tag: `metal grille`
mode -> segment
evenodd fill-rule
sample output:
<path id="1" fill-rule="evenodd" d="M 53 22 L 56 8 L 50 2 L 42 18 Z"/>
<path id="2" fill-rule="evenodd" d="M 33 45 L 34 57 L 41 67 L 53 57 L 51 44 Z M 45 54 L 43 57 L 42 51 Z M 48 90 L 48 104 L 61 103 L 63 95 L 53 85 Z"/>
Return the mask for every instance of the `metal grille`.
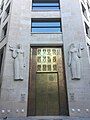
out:
<path id="1" fill-rule="evenodd" d="M 37 51 L 36 55 L 37 63 L 37 72 L 57 72 L 57 67 L 58 59 L 61 54 L 61 49 L 59 48 L 38 48 Z"/>

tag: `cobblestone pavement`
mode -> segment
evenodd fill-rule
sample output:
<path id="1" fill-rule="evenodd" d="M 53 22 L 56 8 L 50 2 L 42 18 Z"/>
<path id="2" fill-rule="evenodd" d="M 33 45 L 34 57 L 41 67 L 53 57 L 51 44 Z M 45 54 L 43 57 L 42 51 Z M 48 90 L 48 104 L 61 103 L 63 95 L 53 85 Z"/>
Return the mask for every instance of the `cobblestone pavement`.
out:
<path id="1" fill-rule="evenodd" d="M 37 116 L 35 117 L 27 117 L 13 118 L 4 118 L 0 119 L 1 120 L 90 120 L 90 118 L 86 117 L 82 117 L 84 118 L 80 117 L 70 117 L 56 116 L 47 116 L 41 117 L 43 116 L 39 117 L 41 116 Z"/>

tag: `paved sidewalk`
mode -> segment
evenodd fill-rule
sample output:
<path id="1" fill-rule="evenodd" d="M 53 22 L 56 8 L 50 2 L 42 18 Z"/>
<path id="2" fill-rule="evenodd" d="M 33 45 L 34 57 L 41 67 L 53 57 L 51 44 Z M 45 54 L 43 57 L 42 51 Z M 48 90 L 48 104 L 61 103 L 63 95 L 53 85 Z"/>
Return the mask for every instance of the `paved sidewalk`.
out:
<path id="1" fill-rule="evenodd" d="M 90 120 L 90 118 L 86 117 L 81 118 L 83 117 L 70 117 L 56 116 L 43 116 L 45 117 L 39 116 L 35 116 L 37 117 L 27 117 L 13 118 L 6 118 L 0 119 L 1 120 Z"/>

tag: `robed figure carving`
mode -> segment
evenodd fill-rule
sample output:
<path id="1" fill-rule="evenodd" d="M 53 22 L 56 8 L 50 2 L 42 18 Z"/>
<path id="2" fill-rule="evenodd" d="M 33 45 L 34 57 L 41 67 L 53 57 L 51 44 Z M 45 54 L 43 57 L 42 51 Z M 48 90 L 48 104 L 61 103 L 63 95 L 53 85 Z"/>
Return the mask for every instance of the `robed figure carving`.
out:
<path id="1" fill-rule="evenodd" d="M 83 51 L 83 47 L 79 44 L 78 48 L 77 46 L 76 48 L 75 44 L 71 44 L 69 50 L 68 54 L 69 56 L 69 61 L 68 65 L 69 65 L 71 71 L 72 79 L 80 80 L 81 76 L 80 65 L 81 51 L 82 49 Z"/>
<path id="2" fill-rule="evenodd" d="M 22 47 L 19 43 L 17 46 L 17 48 L 12 48 L 14 47 L 9 46 L 11 51 L 12 51 L 12 56 L 14 59 L 14 79 L 17 80 L 23 80 L 23 70 L 25 66 L 24 65 L 24 53 L 22 49 Z"/>

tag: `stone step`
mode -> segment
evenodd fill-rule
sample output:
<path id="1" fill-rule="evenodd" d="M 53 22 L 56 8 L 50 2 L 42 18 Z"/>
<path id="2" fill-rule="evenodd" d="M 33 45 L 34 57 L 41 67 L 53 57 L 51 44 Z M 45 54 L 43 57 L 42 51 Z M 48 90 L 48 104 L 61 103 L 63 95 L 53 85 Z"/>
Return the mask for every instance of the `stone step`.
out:
<path id="1" fill-rule="evenodd" d="M 34 117 L 26 117 L 12 118 L 4 118 L 0 119 L 1 120 L 90 120 L 90 118 L 88 117 L 71 117 L 57 116 L 36 116 Z"/>

